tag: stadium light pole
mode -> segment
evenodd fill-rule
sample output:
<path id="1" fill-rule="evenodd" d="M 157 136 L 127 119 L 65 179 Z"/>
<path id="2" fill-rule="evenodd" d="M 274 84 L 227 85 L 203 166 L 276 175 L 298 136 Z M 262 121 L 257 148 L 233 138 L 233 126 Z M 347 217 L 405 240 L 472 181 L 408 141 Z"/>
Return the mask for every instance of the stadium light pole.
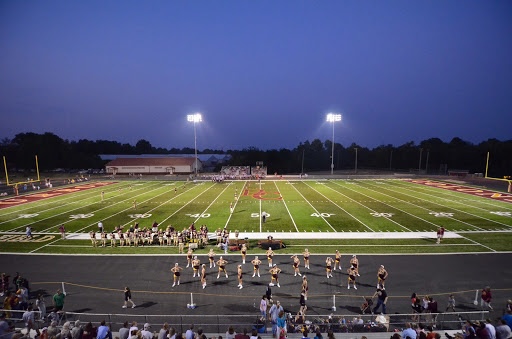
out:
<path id="1" fill-rule="evenodd" d="M 341 121 L 341 114 L 328 113 L 326 117 L 326 121 L 331 123 L 332 125 L 332 142 L 331 161 L 331 175 L 333 175 L 334 163 L 334 123 L 338 121 Z"/>
<path id="2" fill-rule="evenodd" d="M 189 122 L 193 122 L 194 128 L 194 137 L 195 157 L 195 176 L 197 177 L 198 166 L 197 153 L 197 140 L 196 127 L 196 123 L 198 123 L 202 121 L 202 115 L 199 113 L 194 113 L 196 114 L 187 115 L 187 119 Z"/>

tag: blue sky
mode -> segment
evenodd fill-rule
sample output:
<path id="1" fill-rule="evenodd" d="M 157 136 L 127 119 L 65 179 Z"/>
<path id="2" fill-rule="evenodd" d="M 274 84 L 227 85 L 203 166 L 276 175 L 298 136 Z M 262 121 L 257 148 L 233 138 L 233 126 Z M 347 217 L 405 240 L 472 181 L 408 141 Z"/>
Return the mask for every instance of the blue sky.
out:
<path id="1" fill-rule="evenodd" d="M 476 143 L 492 138 L 511 140 L 512 91 L 512 1 L 291 1 L 29 1 L 0 1 L 0 137 L 11 137 L 20 132 L 52 132 L 65 139 L 113 140 L 134 144 L 141 138 L 158 147 L 193 147 L 193 126 L 186 121 L 186 115 L 197 111 L 202 112 L 204 121 L 197 125 L 198 148 L 239 149 L 252 146 L 264 149 L 293 148 L 303 141 L 318 138 L 323 141 L 332 138 L 332 126 L 325 122 L 325 114 L 332 111 L 343 114 L 343 121 L 335 124 L 335 141 L 348 147 L 352 142 L 371 148 L 383 144 L 396 145 L 437 137 L 448 142 L 455 136 Z"/>

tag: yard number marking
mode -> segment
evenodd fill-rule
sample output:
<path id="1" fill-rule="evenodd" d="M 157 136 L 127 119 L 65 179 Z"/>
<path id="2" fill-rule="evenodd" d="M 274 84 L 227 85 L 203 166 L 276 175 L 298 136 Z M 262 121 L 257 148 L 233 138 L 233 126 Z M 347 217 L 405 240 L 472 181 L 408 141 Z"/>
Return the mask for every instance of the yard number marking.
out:
<path id="1" fill-rule="evenodd" d="M 20 213 L 19 218 L 33 218 L 39 215 L 38 213 L 33 213 L 35 214 L 21 214 Z"/>
<path id="2" fill-rule="evenodd" d="M 146 213 L 142 214 L 129 214 L 128 216 L 133 219 L 141 219 L 148 218 L 152 216 L 152 214 Z"/>
<path id="3" fill-rule="evenodd" d="M 93 217 L 94 215 L 93 213 L 89 213 L 87 214 L 78 214 L 72 215 L 71 214 L 70 219 L 83 219 Z"/>
<path id="4" fill-rule="evenodd" d="M 251 213 L 251 217 L 254 218 L 258 218 L 260 217 L 260 213 Z M 266 217 L 270 217 L 270 214 L 268 213 L 266 213 Z"/>
<path id="5" fill-rule="evenodd" d="M 512 216 L 512 212 L 504 212 L 496 211 L 498 212 L 494 211 L 496 212 L 491 212 L 489 213 L 495 214 L 501 216 L 510 216 L 508 217 Z"/>
<path id="6" fill-rule="evenodd" d="M 188 216 L 195 218 L 208 218 L 212 215 L 208 213 L 204 213 L 202 214 L 185 214 Z"/>
<path id="7" fill-rule="evenodd" d="M 331 213 L 312 213 L 311 216 L 314 217 L 329 217 L 336 214 Z"/>
<path id="8" fill-rule="evenodd" d="M 429 214 L 434 215 L 436 217 L 453 217 L 454 213 L 448 212 L 429 212 Z"/>
<path id="9" fill-rule="evenodd" d="M 374 212 L 369 214 L 375 217 L 380 217 L 389 218 L 393 216 L 393 213 L 382 213 Z"/>

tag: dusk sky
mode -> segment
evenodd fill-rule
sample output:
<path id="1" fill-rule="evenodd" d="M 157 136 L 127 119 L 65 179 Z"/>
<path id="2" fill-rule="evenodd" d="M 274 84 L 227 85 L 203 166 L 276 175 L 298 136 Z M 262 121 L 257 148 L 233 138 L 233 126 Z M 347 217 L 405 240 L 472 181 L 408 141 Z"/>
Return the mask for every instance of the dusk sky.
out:
<path id="1" fill-rule="evenodd" d="M 324 120 L 328 112 L 341 113 L 344 119 L 335 125 L 335 141 L 347 147 L 353 142 L 371 148 L 384 144 L 400 145 L 437 137 L 448 143 L 454 136 L 475 143 L 492 138 L 512 140 L 512 2 L 485 0 L 377 1 L 225 0 L 149 1 L 114 0 L 60 1 L 0 0 L 0 138 L 11 138 L 22 132 L 51 132 L 65 139 L 113 140 L 134 145 L 139 139 L 147 139 L 154 147 L 194 147 L 194 129 L 185 116 L 197 111 L 203 113 L 203 122 L 197 125 L 197 149 L 240 149 L 253 146 L 262 149 L 294 148 L 301 142 L 317 138 L 323 141 L 332 139 L 332 126 Z"/>

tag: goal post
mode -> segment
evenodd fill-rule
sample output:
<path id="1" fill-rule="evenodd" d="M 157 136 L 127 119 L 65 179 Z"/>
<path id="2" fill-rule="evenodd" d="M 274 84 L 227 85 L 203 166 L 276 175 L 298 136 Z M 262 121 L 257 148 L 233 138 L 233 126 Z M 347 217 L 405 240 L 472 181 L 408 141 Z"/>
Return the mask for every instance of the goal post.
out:
<path id="1" fill-rule="evenodd" d="M 6 180 L 6 185 L 9 186 L 16 186 L 22 184 L 31 183 L 34 181 L 40 181 L 40 176 L 38 162 L 38 157 L 39 156 L 35 155 L 35 168 L 37 176 L 37 179 L 35 180 L 26 181 L 16 182 L 11 182 L 9 181 L 9 177 L 7 167 L 6 157 L 4 155 L 3 158 L 4 168 Z"/>
<path id="2" fill-rule="evenodd" d="M 507 191 L 508 193 L 512 193 L 512 180 L 510 175 L 505 176 L 502 178 L 489 177 L 488 175 L 489 163 L 490 156 L 490 152 L 487 152 L 487 156 L 485 170 L 485 178 L 491 180 L 504 181 L 508 183 Z"/>

